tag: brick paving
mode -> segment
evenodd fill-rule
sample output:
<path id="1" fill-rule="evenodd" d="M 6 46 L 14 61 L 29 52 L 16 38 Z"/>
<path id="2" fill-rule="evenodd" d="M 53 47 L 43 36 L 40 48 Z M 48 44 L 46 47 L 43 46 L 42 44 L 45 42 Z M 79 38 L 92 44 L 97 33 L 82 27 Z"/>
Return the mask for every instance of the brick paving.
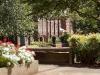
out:
<path id="1" fill-rule="evenodd" d="M 81 68 L 77 67 L 69 67 L 65 66 L 51 65 L 39 65 L 39 72 L 36 74 L 34 75 L 100 75 L 100 68 L 98 69 L 94 68 L 82 67 L 84 68 L 80 67 Z"/>

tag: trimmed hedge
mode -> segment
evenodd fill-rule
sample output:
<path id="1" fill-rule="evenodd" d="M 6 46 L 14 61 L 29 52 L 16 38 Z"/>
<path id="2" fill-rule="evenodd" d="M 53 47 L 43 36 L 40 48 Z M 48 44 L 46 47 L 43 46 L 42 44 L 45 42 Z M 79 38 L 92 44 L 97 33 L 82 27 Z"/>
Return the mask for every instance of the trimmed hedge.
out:
<path id="1" fill-rule="evenodd" d="M 78 61 L 79 61 L 84 64 L 93 64 L 100 60 L 99 57 L 100 59 L 100 34 L 98 33 L 94 34 L 82 35 L 76 34 L 72 35 L 68 40 L 69 40 L 69 43 L 72 49 L 74 54 L 76 54 L 77 60 Z"/>

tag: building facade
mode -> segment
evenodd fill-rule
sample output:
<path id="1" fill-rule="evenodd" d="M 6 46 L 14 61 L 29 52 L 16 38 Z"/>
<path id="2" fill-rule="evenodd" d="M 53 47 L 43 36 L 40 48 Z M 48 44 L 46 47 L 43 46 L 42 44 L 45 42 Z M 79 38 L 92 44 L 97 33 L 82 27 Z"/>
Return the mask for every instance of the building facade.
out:
<path id="1" fill-rule="evenodd" d="M 41 19 L 38 20 L 38 29 L 39 37 L 41 37 L 45 40 L 46 39 L 47 41 L 47 39 L 52 37 L 53 36 L 59 37 L 62 33 L 63 32 L 68 32 L 70 34 L 74 33 L 73 32 L 73 28 L 72 23 L 70 19 L 70 18 L 66 19 L 61 19 L 55 20 L 57 19 L 53 20 L 55 19 L 51 20 Z"/>

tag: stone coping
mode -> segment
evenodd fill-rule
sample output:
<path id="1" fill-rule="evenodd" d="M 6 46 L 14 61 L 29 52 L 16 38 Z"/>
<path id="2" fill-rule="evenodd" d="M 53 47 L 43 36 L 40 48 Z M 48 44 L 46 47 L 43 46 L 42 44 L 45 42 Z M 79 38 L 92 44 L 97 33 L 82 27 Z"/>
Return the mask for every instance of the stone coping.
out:
<path id="1" fill-rule="evenodd" d="M 38 68 L 39 64 L 38 66 L 38 60 L 33 60 L 35 61 L 31 64 L 29 65 L 31 66 L 27 67 L 24 65 L 16 65 L 12 68 L 0 68 L 0 75 L 32 75 L 38 72 Z"/>
<path id="2" fill-rule="evenodd" d="M 49 51 L 62 52 L 70 52 L 71 50 L 71 48 L 69 47 L 60 47 L 62 48 L 54 47 L 42 47 L 38 48 L 26 48 L 32 51 L 37 51 L 35 52 L 40 51 Z"/>

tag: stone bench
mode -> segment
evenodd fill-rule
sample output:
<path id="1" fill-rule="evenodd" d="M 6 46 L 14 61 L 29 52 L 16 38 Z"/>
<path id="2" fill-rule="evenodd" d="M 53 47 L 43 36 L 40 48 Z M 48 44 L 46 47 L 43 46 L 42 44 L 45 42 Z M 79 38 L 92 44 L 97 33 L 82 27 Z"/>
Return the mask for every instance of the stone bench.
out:
<path id="1" fill-rule="evenodd" d="M 36 53 L 36 57 L 39 58 L 36 60 L 43 60 L 44 62 L 44 60 L 49 62 L 51 60 L 52 61 L 56 61 L 56 62 L 60 60 L 66 62 L 65 60 L 68 60 L 68 63 L 71 64 L 72 64 L 73 58 L 72 60 L 72 55 L 71 48 L 69 47 L 64 47 L 60 48 L 54 47 L 47 48 L 49 47 L 43 47 L 41 48 L 30 48 L 30 50 L 34 51 Z M 55 59 L 54 60 L 54 58 L 55 58 Z"/>

